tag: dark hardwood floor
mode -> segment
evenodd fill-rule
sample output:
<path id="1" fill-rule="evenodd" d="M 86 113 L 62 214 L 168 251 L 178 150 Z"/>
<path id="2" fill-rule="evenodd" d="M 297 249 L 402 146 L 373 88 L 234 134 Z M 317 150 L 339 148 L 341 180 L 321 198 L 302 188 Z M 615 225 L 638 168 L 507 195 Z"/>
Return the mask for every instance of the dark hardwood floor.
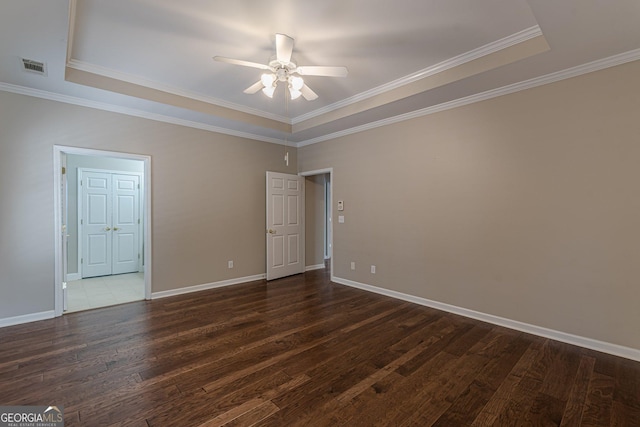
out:
<path id="1" fill-rule="evenodd" d="M 640 426 L 640 363 L 533 336 L 329 282 L 327 271 L 320 270 L 271 282 L 256 282 L 174 297 L 69 314 L 56 319 L 0 329 L 0 405 L 64 405 L 66 426 L 293 426 L 298 425 L 327 426 Z"/>

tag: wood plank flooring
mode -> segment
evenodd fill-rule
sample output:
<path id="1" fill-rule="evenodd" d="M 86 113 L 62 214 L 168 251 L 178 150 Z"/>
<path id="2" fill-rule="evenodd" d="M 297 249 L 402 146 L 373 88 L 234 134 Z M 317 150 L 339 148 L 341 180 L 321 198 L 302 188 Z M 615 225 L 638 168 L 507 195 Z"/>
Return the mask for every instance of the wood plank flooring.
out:
<path id="1" fill-rule="evenodd" d="M 331 283 L 324 269 L 267 283 L 261 281 L 158 300 L 138 302 L 66 315 L 60 318 L 0 329 L 0 405 L 64 405 L 65 426 L 320 426 L 640 426 L 640 363 L 630 361 Z"/>

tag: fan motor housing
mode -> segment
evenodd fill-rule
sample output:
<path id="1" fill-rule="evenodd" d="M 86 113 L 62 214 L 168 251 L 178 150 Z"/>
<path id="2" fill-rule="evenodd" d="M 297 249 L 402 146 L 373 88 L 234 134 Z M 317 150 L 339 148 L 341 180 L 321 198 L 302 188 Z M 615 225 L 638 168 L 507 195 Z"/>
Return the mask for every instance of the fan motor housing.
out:
<path id="1" fill-rule="evenodd" d="M 278 81 L 287 81 L 290 74 L 295 72 L 297 66 L 294 62 L 283 63 L 277 60 L 272 60 L 269 64 L 273 71 Z"/>

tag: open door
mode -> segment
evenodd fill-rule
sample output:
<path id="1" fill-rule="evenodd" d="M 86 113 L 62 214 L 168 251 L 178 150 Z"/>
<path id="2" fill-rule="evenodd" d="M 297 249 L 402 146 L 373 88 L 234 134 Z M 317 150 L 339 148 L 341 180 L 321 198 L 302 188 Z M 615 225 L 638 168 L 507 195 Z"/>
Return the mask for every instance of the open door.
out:
<path id="1" fill-rule="evenodd" d="M 67 264 L 68 238 L 69 237 L 68 228 L 67 182 L 67 177 L 66 173 L 67 165 L 67 158 L 65 153 L 62 153 L 60 157 L 61 166 L 60 185 L 59 191 L 60 199 L 60 213 L 61 221 L 60 236 L 62 243 L 62 307 L 63 311 L 67 310 L 68 303 L 67 282 L 68 265 Z"/>
<path id="2" fill-rule="evenodd" d="M 305 261 L 304 256 L 305 243 L 304 238 L 304 177 L 295 175 L 272 172 L 266 172 L 266 208 L 267 228 L 266 241 L 267 263 L 267 281 L 304 272 Z"/>

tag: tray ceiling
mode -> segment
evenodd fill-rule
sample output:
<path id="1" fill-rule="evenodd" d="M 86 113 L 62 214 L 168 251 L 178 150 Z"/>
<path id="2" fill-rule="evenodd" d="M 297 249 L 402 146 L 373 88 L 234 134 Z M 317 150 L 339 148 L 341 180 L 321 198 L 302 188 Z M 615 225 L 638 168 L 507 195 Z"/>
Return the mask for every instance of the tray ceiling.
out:
<path id="1" fill-rule="evenodd" d="M 273 142 L 308 143 L 444 105 L 561 72 L 598 63 L 602 67 L 639 58 L 640 38 L 640 3 L 634 0 L 617 0 L 606 3 L 594 0 L 570 0 L 559 2 L 544 0 L 442 0 L 276 1 L 131 0 L 23 0 L 19 2 L 4 2 L 0 7 L 0 89 L 44 97 Z M 282 86 L 271 100 L 260 92 L 249 96 L 242 91 L 259 79 L 262 71 L 213 61 L 215 54 L 264 64 L 273 58 L 275 33 L 285 33 L 295 39 L 293 61 L 300 65 L 345 65 L 349 70 L 348 78 L 306 77 L 305 81 L 320 97 L 315 101 L 287 100 Z M 21 68 L 21 57 L 47 63 L 46 77 L 24 72 Z"/>

